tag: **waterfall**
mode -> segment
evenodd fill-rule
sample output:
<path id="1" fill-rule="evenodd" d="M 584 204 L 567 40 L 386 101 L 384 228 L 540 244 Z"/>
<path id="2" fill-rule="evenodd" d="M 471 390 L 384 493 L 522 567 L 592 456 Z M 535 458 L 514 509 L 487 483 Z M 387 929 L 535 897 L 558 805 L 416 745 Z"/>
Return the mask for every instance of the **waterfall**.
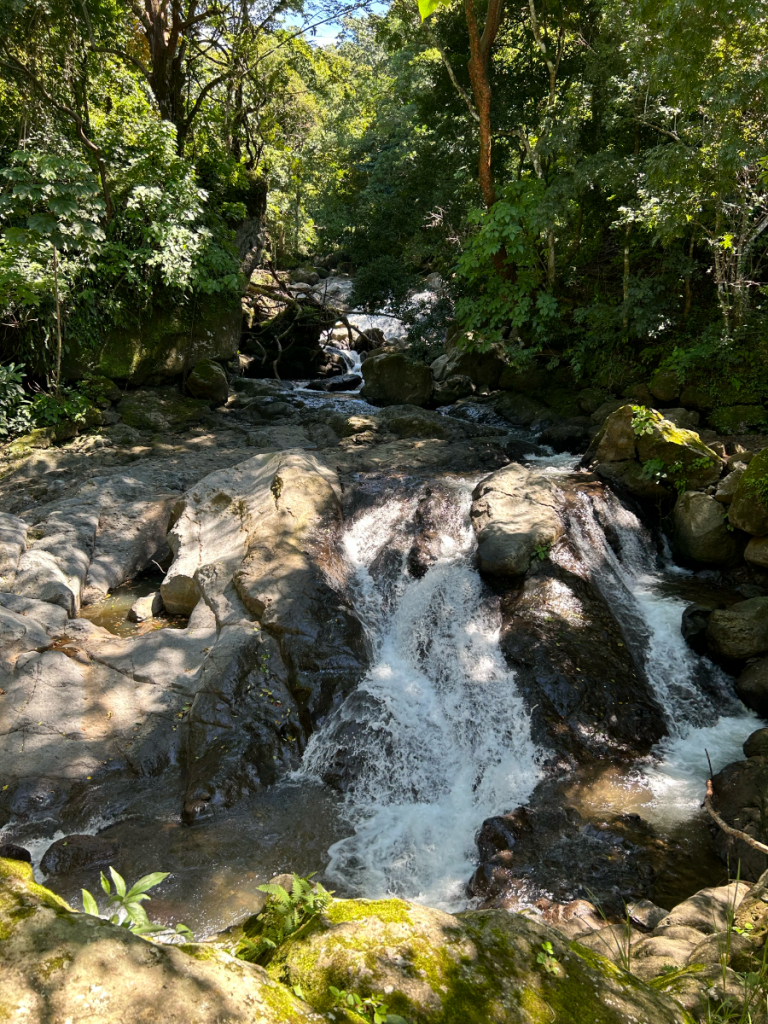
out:
<path id="1" fill-rule="evenodd" d="M 654 765 L 642 769 L 643 780 L 655 797 L 647 816 L 665 826 L 696 814 L 701 803 L 708 771 L 707 751 L 715 772 L 727 764 L 743 757 L 741 746 L 747 735 L 760 725 L 756 717 L 735 698 L 729 677 L 707 659 L 697 656 L 687 645 L 681 634 L 682 613 L 689 601 L 664 592 L 664 582 L 687 572 L 673 565 L 667 550 L 659 554 L 651 536 L 632 512 L 625 508 L 611 492 L 600 496 L 582 494 L 569 518 L 567 533 L 572 547 L 614 612 L 632 652 L 639 657 L 665 716 L 669 735 L 654 748 Z M 567 561 L 567 549 L 552 556 Z"/>
<path id="2" fill-rule="evenodd" d="M 303 774 L 322 778 L 337 762 L 340 752 L 354 763 L 354 781 L 346 795 L 346 813 L 355 834 L 331 846 L 328 874 L 348 891 L 374 897 L 392 893 L 449 909 L 465 905 L 464 888 L 475 863 L 474 835 L 485 817 L 525 803 L 539 778 L 542 753 L 531 740 L 529 717 L 498 646 L 500 619 L 472 563 L 474 535 L 468 519 L 472 483 L 465 482 L 446 496 L 434 563 L 420 579 L 406 575 L 407 528 L 416 510 L 418 497 L 391 501 L 357 518 L 344 538 L 358 607 L 371 634 L 376 652 L 373 666 L 357 690 L 312 737 L 304 757 Z M 397 552 L 396 572 L 380 572 L 382 557 Z"/>

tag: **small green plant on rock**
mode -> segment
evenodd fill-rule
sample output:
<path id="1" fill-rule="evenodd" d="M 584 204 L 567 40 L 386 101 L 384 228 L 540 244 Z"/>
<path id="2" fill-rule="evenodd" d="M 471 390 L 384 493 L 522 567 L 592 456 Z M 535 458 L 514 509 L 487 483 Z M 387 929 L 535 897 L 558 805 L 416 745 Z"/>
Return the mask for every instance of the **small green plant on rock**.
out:
<path id="1" fill-rule="evenodd" d="M 124 879 L 111 865 L 109 869 L 115 887 L 114 891 L 104 872 L 100 873 L 101 886 L 107 897 L 107 907 L 115 907 L 116 911 L 108 917 L 109 921 L 141 936 L 166 934 L 170 937 L 180 936 L 186 939 L 193 939 L 192 932 L 186 925 L 179 923 L 175 929 L 150 922 L 142 903 L 151 899 L 147 894 L 149 890 L 162 882 L 169 874 L 164 872 L 155 872 L 142 877 L 132 886 L 128 888 Z M 102 916 L 95 898 L 88 890 L 82 888 L 83 912 L 98 917 Z"/>
<path id="2" fill-rule="evenodd" d="M 633 430 L 636 437 L 640 437 L 644 435 L 651 435 L 653 432 L 653 424 L 656 416 L 655 411 L 644 406 L 635 406 L 631 406 L 633 414 L 632 423 Z"/>
<path id="3" fill-rule="evenodd" d="M 340 990 L 333 986 L 329 986 L 329 991 L 334 999 L 334 1007 L 339 1007 L 352 1013 L 370 1024 L 406 1024 L 403 1018 L 397 1015 L 388 1014 L 388 1007 L 381 996 L 375 994 L 362 998 L 357 993 Z"/>
<path id="4" fill-rule="evenodd" d="M 270 883 L 259 886 L 260 890 L 268 894 L 267 901 L 257 920 L 255 936 L 244 935 L 235 955 L 240 959 L 254 963 L 263 963 L 269 956 L 285 939 L 294 934 L 325 910 L 331 901 L 332 894 L 321 885 L 310 881 L 312 875 L 304 878 L 293 873 L 290 893 L 280 884 Z"/>
<path id="5" fill-rule="evenodd" d="M 541 561 L 547 560 L 549 557 L 551 545 L 545 543 L 545 544 L 534 545 L 534 556 L 538 558 Z"/>
<path id="6" fill-rule="evenodd" d="M 554 949 L 550 941 L 546 941 L 541 944 L 541 949 L 537 956 L 537 963 L 543 966 L 546 972 L 557 976 L 561 970 L 559 962 L 554 954 Z"/>

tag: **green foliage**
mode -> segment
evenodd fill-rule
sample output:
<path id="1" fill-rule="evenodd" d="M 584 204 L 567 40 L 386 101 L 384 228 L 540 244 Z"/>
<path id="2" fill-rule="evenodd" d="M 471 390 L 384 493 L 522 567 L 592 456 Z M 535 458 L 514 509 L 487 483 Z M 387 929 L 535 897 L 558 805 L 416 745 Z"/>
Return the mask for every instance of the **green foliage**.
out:
<path id="1" fill-rule="evenodd" d="M 403 1019 L 387 1013 L 388 1008 L 382 997 L 375 994 L 362 998 L 355 993 L 344 990 L 340 990 L 333 986 L 329 986 L 329 992 L 333 997 L 335 1006 L 350 1010 L 357 1016 L 371 1024 L 396 1024 L 397 1019 Z"/>
<path id="2" fill-rule="evenodd" d="M 551 546 L 548 543 L 534 546 L 534 556 L 538 558 L 541 561 L 548 560 Z"/>
<path id="3" fill-rule="evenodd" d="M 323 911 L 331 902 L 332 894 L 319 883 L 311 883 L 311 875 L 305 878 L 293 874 L 290 893 L 282 885 L 270 883 L 259 886 L 260 890 L 269 895 L 264 908 L 258 916 L 256 936 L 244 935 L 235 955 L 249 962 L 262 963 L 269 959 L 270 954 L 288 937 L 298 931 Z"/>
<path id="4" fill-rule="evenodd" d="M 641 406 L 632 406 L 633 417 L 632 418 L 632 425 L 634 433 L 636 437 L 641 437 L 645 435 L 652 435 L 653 431 L 653 423 L 657 420 L 657 415 L 654 410 Z"/>
<path id="5" fill-rule="evenodd" d="M 536 959 L 537 963 L 544 967 L 545 972 L 555 975 L 559 975 L 562 969 L 557 958 L 554 954 L 554 950 L 551 942 L 546 941 L 541 944 L 541 949 L 538 953 Z"/>
<path id="6" fill-rule="evenodd" d="M 149 900 L 148 891 L 156 886 L 168 877 L 168 873 L 155 872 L 140 878 L 130 889 L 120 874 L 111 865 L 109 869 L 114 885 L 114 893 L 111 884 L 102 871 L 100 875 L 101 888 L 107 897 L 107 908 L 116 907 L 116 911 L 107 917 L 110 922 L 125 928 L 140 936 L 153 935 L 179 936 L 188 939 L 192 939 L 192 933 L 186 925 L 179 923 L 174 930 L 169 927 L 151 923 L 142 903 Z M 82 889 L 83 912 L 95 916 L 107 916 L 100 914 L 96 899 L 88 890 Z"/>
<path id="7" fill-rule="evenodd" d="M 31 412 L 31 403 L 23 387 L 24 371 L 24 366 L 11 363 L 6 365 L 0 365 L 0 437 L 6 437 L 23 433 L 30 429 L 33 424 Z"/>
<path id="8" fill-rule="evenodd" d="M 456 318 L 471 338 L 474 347 L 485 350 L 493 344 L 504 343 L 507 339 L 524 337 L 526 349 L 537 351 L 542 349 L 560 315 L 557 299 L 546 289 L 541 248 L 541 234 L 547 217 L 543 208 L 544 188 L 538 181 L 524 180 L 511 183 L 505 190 L 502 198 L 487 212 L 474 210 L 468 219 L 479 228 L 470 238 L 457 263 L 457 279 L 463 293 L 456 303 Z"/>

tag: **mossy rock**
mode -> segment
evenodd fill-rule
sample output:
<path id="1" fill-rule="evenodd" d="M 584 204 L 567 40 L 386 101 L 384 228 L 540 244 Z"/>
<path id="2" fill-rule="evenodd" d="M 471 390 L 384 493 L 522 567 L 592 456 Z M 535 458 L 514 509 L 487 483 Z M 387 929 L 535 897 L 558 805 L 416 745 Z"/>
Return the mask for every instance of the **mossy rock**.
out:
<path id="1" fill-rule="evenodd" d="M 592 442 L 582 464 L 594 466 L 600 477 L 622 486 L 635 497 L 644 498 L 672 494 L 679 490 L 700 490 L 716 482 L 721 474 L 721 460 L 701 439 L 697 433 L 678 427 L 657 411 L 627 404 L 611 413 Z M 646 429 L 638 434 L 642 419 Z"/>
<path id="2" fill-rule="evenodd" d="M 0 859 L 0 1020 L 38 1024 L 60 1021 L 72 1024 L 121 1024 L 142 1021 L 175 1024 L 320 1024 L 321 1018 L 283 986 L 271 979 L 262 968 L 242 962 L 218 948 L 193 943 L 180 947 L 155 944 L 105 920 L 75 911 L 56 895 L 35 882 L 30 864 Z"/>
<path id="3" fill-rule="evenodd" d="M 582 415 L 579 398 L 570 388 L 555 388 L 545 391 L 542 395 L 543 400 L 552 408 L 561 415 L 567 417 L 577 417 Z"/>
<path id="4" fill-rule="evenodd" d="M 390 1013 L 402 1016 L 411 1024 L 568 1024 L 692 1024 L 691 1018 L 669 997 L 654 990 L 595 953 L 567 942 L 556 932 L 524 916 L 500 911 L 474 911 L 455 916 L 395 899 L 376 901 L 335 899 L 324 915 L 280 946 L 267 967 L 269 975 L 289 986 L 300 985 L 307 1001 L 319 1012 L 328 1012 L 334 1006 L 330 986 L 351 991 L 362 997 L 382 994 Z M 551 943 L 551 960 L 543 945 Z"/>
<path id="5" fill-rule="evenodd" d="M 242 329 L 242 312 L 239 296 L 201 298 L 196 304 L 185 305 L 172 298 L 157 301 L 155 311 L 134 327 L 113 330 L 98 349 L 92 350 L 76 345 L 66 355 L 63 368 L 64 377 L 71 380 L 96 375 L 133 384 L 157 383 L 182 374 L 204 358 L 228 360 L 237 353 Z"/>
<path id="6" fill-rule="evenodd" d="M 768 413 L 760 404 L 744 404 L 743 405 L 721 406 L 708 414 L 708 423 L 721 434 L 742 434 L 754 429 L 763 429 L 768 423 Z"/>
<path id="7" fill-rule="evenodd" d="M 183 397 L 176 388 L 160 388 L 156 389 L 142 389 L 126 394 L 119 404 L 118 411 L 126 424 L 137 429 L 158 432 L 174 431 L 199 420 L 210 408 L 210 401 Z"/>
<path id="8" fill-rule="evenodd" d="M 9 443 L 6 449 L 6 455 L 13 459 L 22 459 L 36 449 L 45 449 L 72 439 L 77 436 L 79 429 L 78 425 L 72 421 L 66 420 L 54 426 L 35 428 L 27 434 L 19 436 Z M 91 426 L 101 422 L 101 416 L 97 409 L 93 411 L 99 416 L 90 415 L 82 426 Z"/>
<path id="9" fill-rule="evenodd" d="M 219 363 L 211 359 L 205 359 L 196 363 L 186 380 L 186 389 L 192 397 L 199 399 L 205 399 L 216 405 L 221 405 L 227 401 L 229 391 L 227 375 Z"/>
<path id="10" fill-rule="evenodd" d="M 765 448 L 752 459 L 737 485 L 729 511 L 729 520 L 731 524 L 754 536 L 768 536 L 768 448 Z"/>

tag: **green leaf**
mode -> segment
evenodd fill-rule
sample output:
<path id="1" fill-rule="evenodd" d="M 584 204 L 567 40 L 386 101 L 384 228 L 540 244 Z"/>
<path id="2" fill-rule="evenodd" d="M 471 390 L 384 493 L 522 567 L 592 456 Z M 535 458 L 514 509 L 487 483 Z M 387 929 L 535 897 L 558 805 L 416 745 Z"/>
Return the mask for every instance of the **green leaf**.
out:
<path id="1" fill-rule="evenodd" d="M 93 896 L 88 890 L 82 889 L 83 910 L 87 914 L 94 916 L 99 916 L 99 911 L 98 906 Z"/>
<path id="2" fill-rule="evenodd" d="M 100 879 L 101 885 L 103 890 L 108 896 L 111 895 L 111 886 L 103 871 L 100 871 Z"/>
<path id="3" fill-rule="evenodd" d="M 110 865 L 109 870 L 113 880 L 118 896 L 124 898 L 126 894 L 126 883 L 120 874 Z"/>
<path id="4" fill-rule="evenodd" d="M 422 22 L 435 11 L 440 5 L 448 5 L 448 0 L 418 0 L 418 7 Z"/>
<path id="5" fill-rule="evenodd" d="M 160 883 L 170 875 L 166 872 L 154 872 L 139 879 L 131 888 L 125 897 L 128 902 L 135 899 Z"/>

